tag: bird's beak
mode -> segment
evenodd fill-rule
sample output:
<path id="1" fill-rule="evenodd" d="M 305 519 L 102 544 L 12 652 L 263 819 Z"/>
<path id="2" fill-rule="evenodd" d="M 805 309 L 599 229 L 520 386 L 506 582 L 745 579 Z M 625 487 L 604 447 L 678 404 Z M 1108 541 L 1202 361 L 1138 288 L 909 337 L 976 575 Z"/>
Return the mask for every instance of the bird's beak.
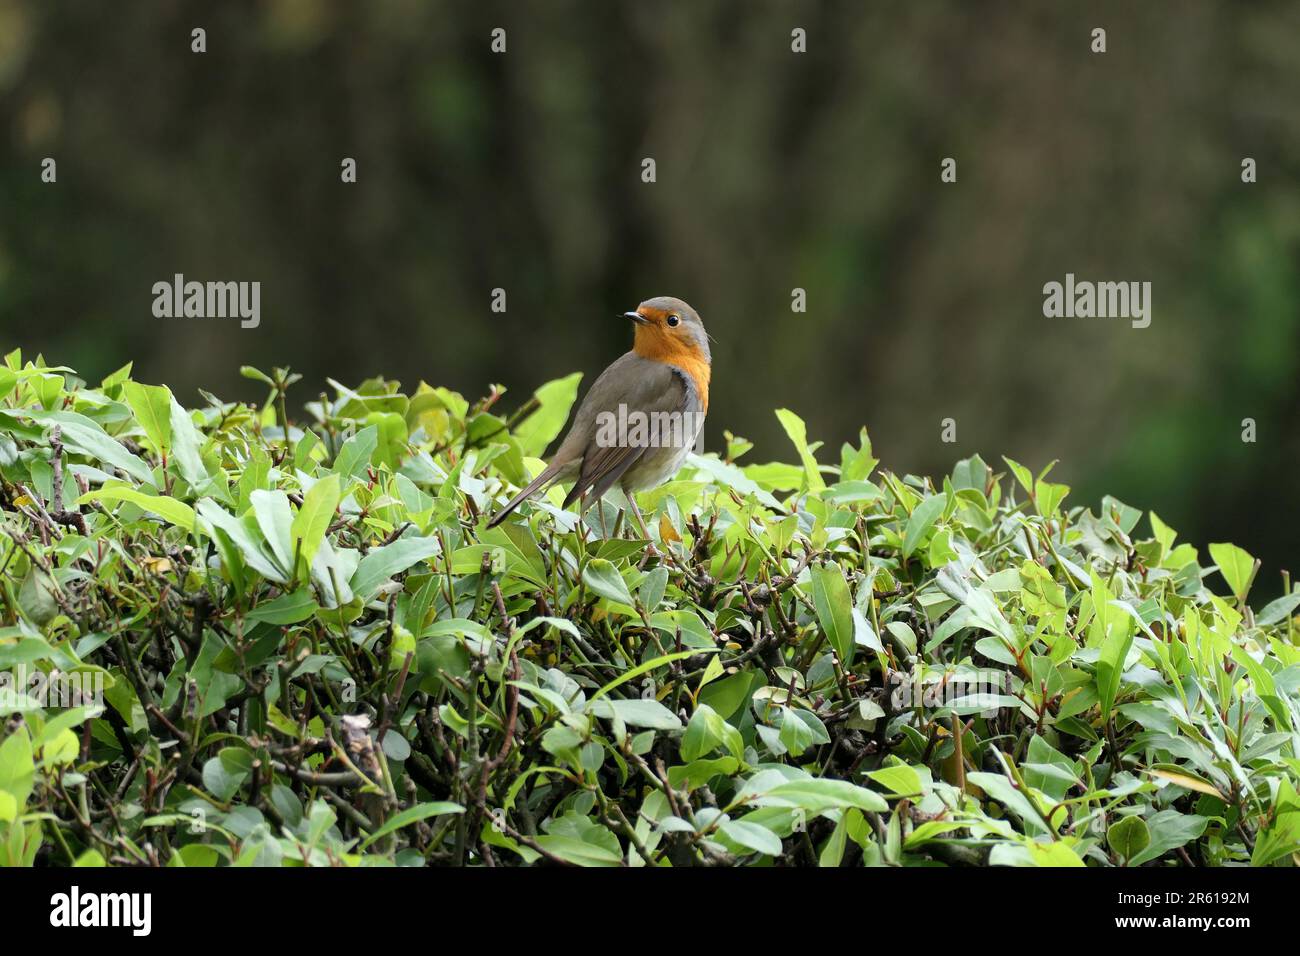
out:
<path id="1" fill-rule="evenodd" d="M 639 312 L 635 311 L 629 311 L 624 313 L 623 312 L 623 317 L 627 318 L 639 324 L 646 324 L 649 320 Z"/>

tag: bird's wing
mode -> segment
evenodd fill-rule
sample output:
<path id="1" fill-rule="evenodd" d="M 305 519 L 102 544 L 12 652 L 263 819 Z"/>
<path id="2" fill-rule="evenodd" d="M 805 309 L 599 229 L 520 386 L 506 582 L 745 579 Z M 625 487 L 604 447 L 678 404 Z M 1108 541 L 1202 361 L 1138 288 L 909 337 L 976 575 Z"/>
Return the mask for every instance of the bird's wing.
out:
<path id="1" fill-rule="evenodd" d="M 641 456 L 645 449 L 628 447 L 598 448 L 584 458 L 583 467 L 578 480 L 566 495 L 563 504 L 566 509 L 579 498 L 589 496 L 598 500 Z"/>
<path id="2" fill-rule="evenodd" d="M 598 440 L 602 430 L 598 427 L 601 412 L 613 414 L 615 421 L 625 421 L 634 411 L 649 416 L 659 413 L 684 412 L 689 404 L 688 389 L 681 375 L 669 366 L 629 353 L 617 361 L 594 383 L 575 420 L 574 427 L 564 444 L 579 434 L 583 435 L 585 444 L 580 453 L 582 462 L 578 479 L 565 500 L 566 507 L 580 497 L 600 498 L 646 451 L 646 446 L 627 443 L 627 434 L 617 434 L 614 442 L 603 445 Z M 619 414 L 619 404 L 626 406 L 624 415 Z M 619 365 L 618 373 L 611 375 Z"/>
<path id="3" fill-rule="evenodd" d="M 564 469 L 562 464 L 553 463 L 548 466 L 524 488 L 518 493 L 489 520 L 487 527 L 492 528 L 499 524 L 522 503 L 539 490 L 554 481 L 560 476 Z"/>
<path id="4" fill-rule="evenodd" d="M 597 419 L 601 412 L 610 411 L 617 413 L 617 407 L 620 401 L 627 402 L 625 383 L 637 380 L 644 359 L 629 351 L 610 364 L 595 380 L 578 406 L 567 434 L 553 457 L 553 461 L 577 461 L 583 456 L 596 430 Z"/>

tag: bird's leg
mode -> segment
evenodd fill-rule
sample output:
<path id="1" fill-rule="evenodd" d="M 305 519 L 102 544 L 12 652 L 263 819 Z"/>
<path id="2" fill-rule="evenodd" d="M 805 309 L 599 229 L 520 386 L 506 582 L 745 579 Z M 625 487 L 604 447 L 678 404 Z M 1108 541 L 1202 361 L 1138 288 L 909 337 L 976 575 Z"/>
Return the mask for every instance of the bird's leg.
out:
<path id="1" fill-rule="evenodd" d="M 658 552 L 654 544 L 638 505 L 636 501 L 634 493 L 628 492 L 626 496 L 635 519 L 642 535 L 648 541 L 647 550 L 647 557 L 654 557 L 658 556 Z"/>
<path id="2" fill-rule="evenodd" d="M 654 544 L 645 521 L 636 502 L 634 493 L 627 493 L 626 495 L 637 523 L 643 535 L 649 543 L 647 547 L 646 558 L 659 557 L 661 553 Z M 663 542 L 663 550 L 662 555 L 672 567 L 676 569 L 693 582 L 697 580 L 677 558 L 669 542 Z"/>
<path id="3" fill-rule="evenodd" d="M 595 536 L 595 529 L 589 527 L 585 517 L 586 509 L 580 505 L 578 515 L 577 532 L 584 548 Z"/>

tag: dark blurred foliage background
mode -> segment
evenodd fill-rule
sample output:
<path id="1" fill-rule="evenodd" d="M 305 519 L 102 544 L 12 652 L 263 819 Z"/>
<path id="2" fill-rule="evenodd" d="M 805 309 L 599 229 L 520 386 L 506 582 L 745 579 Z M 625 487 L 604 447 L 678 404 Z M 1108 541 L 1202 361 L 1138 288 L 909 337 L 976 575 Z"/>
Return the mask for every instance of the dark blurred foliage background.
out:
<path id="1" fill-rule="evenodd" d="M 592 377 L 631 342 L 616 314 L 655 294 L 676 294 L 697 305 L 717 341 L 708 446 L 727 428 L 758 441 L 753 460 L 792 457 L 771 409 L 791 406 L 833 450 L 865 423 L 885 464 L 898 471 L 944 474 L 957 457 L 1010 455 L 1037 469 L 1054 457 L 1076 504 L 1110 494 L 1159 514 L 1196 544 L 1231 539 L 1266 560 L 1260 589 L 1277 590 L 1277 569 L 1294 559 L 1300 345 L 1300 6 L 1292 2 L 817 2 L 749 0 L 643 3 L 522 0 L 243 0 L 129 3 L 0 0 L 0 345 L 39 351 L 93 380 L 131 359 L 142 380 L 167 382 L 189 404 L 202 386 L 226 397 L 261 398 L 237 367 L 289 365 L 306 374 L 300 404 L 326 387 L 326 375 L 352 384 L 369 375 L 450 385 L 473 397 L 501 381 L 521 403 L 538 384 L 576 369 Z M 262 281 L 262 324 L 153 318 L 151 285 L 180 271 L 188 278 Z M 1043 318 L 1042 285 L 1065 276 L 1152 281 L 1153 324 L 1138 331 L 1122 320 Z M 58 185 L 38 181 L 44 156 L 58 159 Z M 357 158 L 359 183 L 340 183 L 340 159 Z M 958 159 L 958 183 L 940 183 L 942 157 Z M 791 28 L 807 29 L 809 53 L 791 53 Z M 193 27 L 208 30 L 208 53 L 189 52 Z M 492 55 L 489 32 L 505 27 L 509 52 Z M 1240 182 L 1244 156 L 1258 160 L 1259 183 Z M 1108 53 L 1089 51 L 1094 26 L 1108 30 Z M 640 160 L 655 157 L 659 181 L 641 183 Z M 940 442 L 942 418 L 957 419 L 957 444 Z M 492 288 L 507 290 L 508 312 L 489 311 Z M 807 289 L 808 312 L 791 313 L 792 288 Z M 1241 442 L 1245 417 L 1257 421 L 1258 443 Z"/>

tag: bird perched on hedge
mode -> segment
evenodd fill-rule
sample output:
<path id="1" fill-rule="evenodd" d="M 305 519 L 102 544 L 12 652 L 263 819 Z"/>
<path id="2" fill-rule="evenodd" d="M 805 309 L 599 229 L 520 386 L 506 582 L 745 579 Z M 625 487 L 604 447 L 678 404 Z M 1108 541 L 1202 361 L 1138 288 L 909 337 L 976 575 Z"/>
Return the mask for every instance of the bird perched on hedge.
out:
<path id="1" fill-rule="evenodd" d="M 556 482 L 574 482 L 563 503 L 566 508 L 579 499 L 583 509 L 618 484 L 627 496 L 642 532 L 649 537 L 633 496 L 635 491 L 654 487 L 674 475 L 696 441 L 708 407 L 711 366 L 709 339 L 698 313 L 684 301 L 671 297 L 654 297 L 621 315 L 635 323 L 633 348 L 610 365 L 592 385 L 575 414 L 572 425 L 547 467 L 490 519 L 488 527 L 494 527 L 530 496 Z M 652 427 L 637 432 L 636 422 L 682 423 L 665 441 Z"/>

